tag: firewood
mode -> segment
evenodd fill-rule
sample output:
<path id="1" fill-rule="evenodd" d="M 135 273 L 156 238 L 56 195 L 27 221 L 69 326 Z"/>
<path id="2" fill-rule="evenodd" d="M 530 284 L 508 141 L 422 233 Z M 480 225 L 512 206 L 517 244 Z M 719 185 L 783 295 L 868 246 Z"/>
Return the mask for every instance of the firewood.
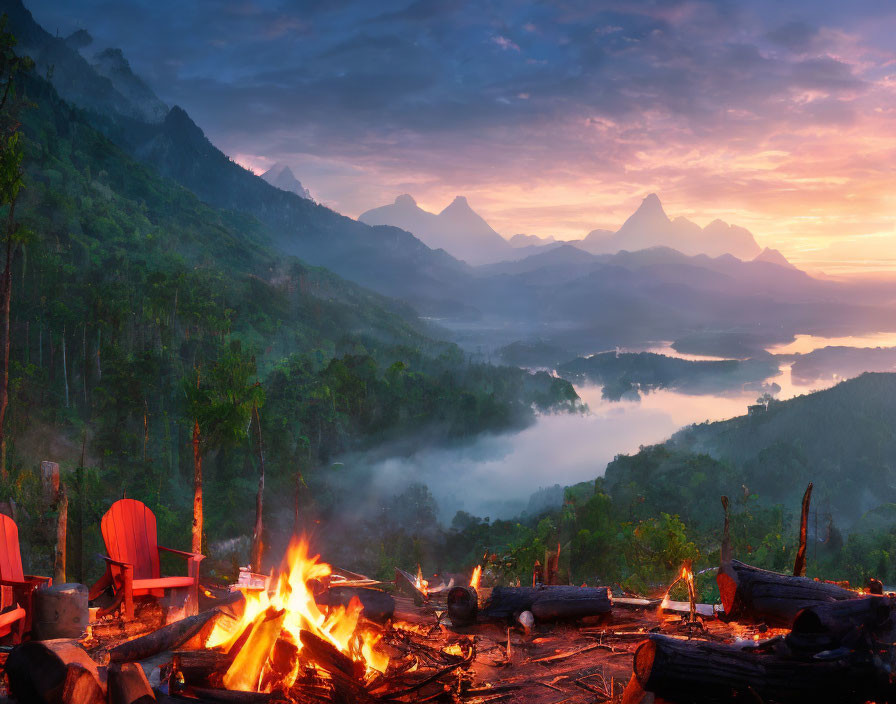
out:
<path id="1" fill-rule="evenodd" d="M 734 700 L 774 702 L 781 704 L 812 702 L 816 704 L 860 704 L 870 700 L 884 700 L 887 676 L 883 667 L 875 665 L 872 658 L 848 653 L 842 658 L 833 660 L 787 659 L 774 654 L 751 652 L 740 647 L 704 641 L 676 639 L 660 635 L 653 635 L 636 650 L 633 663 L 634 674 L 643 689 L 671 702 L 703 704 Z"/>
<path id="2" fill-rule="evenodd" d="M 5 668 L 9 684 L 9 692 L 17 702 L 44 702 L 48 704 L 72 704 L 63 700 L 62 696 L 69 666 L 78 665 L 90 672 L 97 682 L 101 682 L 96 664 L 79 645 L 69 640 L 52 640 L 48 641 L 32 641 L 16 646 L 10 653 L 6 661 Z"/>
<path id="3" fill-rule="evenodd" d="M 172 654 L 172 671 L 183 678 L 184 684 L 188 686 L 205 686 L 220 684 L 222 677 L 229 667 L 233 660 L 233 656 L 222 652 L 210 650 L 197 650 L 195 651 L 177 651 Z"/>
<path id="4" fill-rule="evenodd" d="M 110 662 L 130 662 L 142 660 L 164 651 L 176 648 L 188 640 L 201 630 L 218 612 L 214 609 L 172 623 L 142 637 L 121 644 L 110 650 Z"/>
<path id="5" fill-rule="evenodd" d="M 804 608 L 824 603 L 859 598 L 859 594 L 835 585 L 806 578 L 781 574 L 753 567 L 736 560 L 732 560 L 720 566 L 717 579 L 726 620 L 750 622 L 763 622 L 773 626 L 790 627 L 799 611 Z"/>
<path id="6" fill-rule="evenodd" d="M 291 640 L 281 636 L 276 642 L 270 656 L 268 667 L 263 674 L 260 689 L 264 691 L 276 688 L 278 684 L 284 681 L 296 668 L 299 656 L 298 646 Z"/>
<path id="7" fill-rule="evenodd" d="M 131 662 L 122 664 L 114 663 L 109 666 L 108 673 L 108 686 L 109 704 L 148 704 L 156 702 L 154 694 L 143 669 L 139 664 Z"/>
<path id="8" fill-rule="evenodd" d="M 251 691 L 257 689 L 262 670 L 281 631 L 286 613 L 284 609 L 280 611 L 270 606 L 263 617 L 254 621 L 251 627 L 251 632 L 244 644 L 235 657 L 230 667 L 223 677 L 223 681 L 226 688 L 230 689 Z"/>
<path id="9" fill-rule="evenodd" d="M 72 663 L 67 666 L 62 692 L 61 701 L 67 704 L 104 704 L 107 699 L 102 685 L 95 674 L 81 664 Z"/>
<path id="10" fill-rule="evenodd" d="M 316 597 L 315 600 L 318 605 L 347 607 L 352 598 L 357 596 L 363 605 L 362 615 L 372 621 L 383 623 L 393 617 L 395 609 L 395 599 L 381 590 L 334 585 Z"/>
<path id="11" fill-rule="evenodd" d="M 299 632 L 302 646 L 301 652 L 303 659 L 307 659 L 329 673 L 337 671 L 355 679 L 359 679 L 363 676 L 365 668 L 363 663 L 356 662 L 340 651 L 336 647 L 307 630 Z"/>
<path id="12" fill-rule="evenodd" d="M 495 587 L 479 612 L 479 620 L 511 620 L 524 611 L 531 611 L 537 621 L 575 619 L 608 613 L 613 609 L 609 590 L 605 587 L 585 587 L 540 585 L 535 587 Z M 472 597 L 468 593 L 465 599 L 459 587 L 455 587 L 450 593 L 447 608 L 453 624 L 468 622 Z"/>

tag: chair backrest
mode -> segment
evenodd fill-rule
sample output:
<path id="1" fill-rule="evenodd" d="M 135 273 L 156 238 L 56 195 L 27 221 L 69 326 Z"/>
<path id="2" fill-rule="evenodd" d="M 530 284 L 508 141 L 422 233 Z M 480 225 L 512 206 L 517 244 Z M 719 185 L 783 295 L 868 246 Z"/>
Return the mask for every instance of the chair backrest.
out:
<path id="1" fill-rule="evenodd" d="M 157 530 L 156 519 L 152 511 L 144 503 L 131 499 L 121 499 L 113 504 L 103 517 L 101 523 L 101 530 L 109 557 L 134 565 L 133 575 L 134 579 L 152 579 L 161 577 L 157 544 Z"/>
<path id="2" fill-rule="evenodd" d="M 19 543 L 17 526 L 11 517 L 0 513 L 0 578 L 8 580 L 24 581 L 24 576 Z"/>

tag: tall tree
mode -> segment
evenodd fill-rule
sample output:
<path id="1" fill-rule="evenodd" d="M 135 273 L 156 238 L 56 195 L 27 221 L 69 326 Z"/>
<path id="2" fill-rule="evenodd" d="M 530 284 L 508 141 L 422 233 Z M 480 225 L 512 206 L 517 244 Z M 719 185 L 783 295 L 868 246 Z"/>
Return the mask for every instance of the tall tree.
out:
<path id="1" fill-rule="evenodd" d="M 262 386 L 255 380 L 256 368 L 255 357 L 244 351 L 238 341 L 232 341 L 203 378 L 198 367 L 193 374 L 184 381 L 184 388 L 187 400 L 187 417 L 192 426 L 192 440 L 194 459 L 194 489 L 192 543 L 192 552 L 201 553 L 204 517 L 203 510 L 203 489 L 202 466 L 204 456 L 209 450 L 239 445 L 247 440 L 253 411 L 263 403 L 264 396 Z"/>
<path id="2" fill-rule="evenodd" d="M 28 104 L 18 90 L 16 82 L 17 77 L 33 68 L 32 60 L 15 54 L 16 38 L 6 30 L 7 20 L 5 14 L 0 22 L 0 211 L 5 210 L 5 221 L 2 228 L 5 247 L 5 258 L 0 287 L 0 477 L 7 479 L 5 422 L 8 403 L 9 364 L 10 348 L 10 322 L 12 283 L 12 265 L 18 244 L 23 240 L 24 233 L 16 221 L 15 210 L 19 194 L 23 184 L 23 147 L 19 130 L 20 126 L 19 113 Z"/>

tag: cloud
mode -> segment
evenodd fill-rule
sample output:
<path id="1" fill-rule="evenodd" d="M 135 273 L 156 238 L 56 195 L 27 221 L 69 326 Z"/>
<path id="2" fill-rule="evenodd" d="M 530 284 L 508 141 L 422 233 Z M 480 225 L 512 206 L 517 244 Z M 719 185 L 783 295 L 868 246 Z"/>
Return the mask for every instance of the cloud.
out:
<path id="1" fill-rule="evenodd" d="M 83 26 L 95 37 L 94 49 L 121 45 L 132 65 L 169 104 L 182 104 L 223 150 L 257 162 L 284 161 L 327 203 L 352 216 L 408 190 L 422 201 L 438 201 L 460 192 L 471 194 L 498 231 L 579 237 L 594 226 L 618 225 L 640 193 L 657 188 L 672 212 L 725 210 L 755 230 L 760 240 L 788 251 L 801 247 L 805 237 L 830 238 L 830 222 L 841 222 L 848 237 L 856 203 L 872 204 L 881 223 L 894 205 L 883 191 L 890 167 L 874 157 L 893 150 L 889 127 L 896 105 L 896 56 L 889 40 L 896 28 L 893 8 L 883 1 L 777 3 L 770 0 L 564 0 L 548 3 L 507 0 L 408 0 L 308 2 L 201 0 L 186 4 L 172 0 L 82 0 L 75 11 L 66 0 L 35 0 L 29 4 L 39 22 L 63 35 Z M 824 228 L 794 219 L 808 210 L 826 212 Z M 830 182 L 807 182 L 802 174 L 821 170 Z"/>

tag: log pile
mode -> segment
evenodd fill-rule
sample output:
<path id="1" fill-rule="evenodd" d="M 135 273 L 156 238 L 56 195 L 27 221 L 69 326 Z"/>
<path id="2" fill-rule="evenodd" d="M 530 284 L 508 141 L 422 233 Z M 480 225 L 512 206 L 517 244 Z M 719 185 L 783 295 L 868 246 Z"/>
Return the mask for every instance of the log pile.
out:
<path id="1" fill-rule="evenodd" d="M 891 663 L 896 661 L 896 603 L 894 597 L 865 596 L 832 584 L 764 571 L 731 560 L 719 573 L 720 586 L 732 575 L 737 578 L 736 589 L 722 594 L 729 620 L 762 621 L 790 626 L 789 632 L 756 643 L 752 640 L 729 643 L 679 639 L 653 634 L 637 648 L 633 663 L 633 677 L 627 689 L 627 702 L 639 702 L 645 692 L 669 702 L 759 701 L 782 704 L 809 702 L 837 704 L 896 701 L 896 690 L 890 680 Z"/>

